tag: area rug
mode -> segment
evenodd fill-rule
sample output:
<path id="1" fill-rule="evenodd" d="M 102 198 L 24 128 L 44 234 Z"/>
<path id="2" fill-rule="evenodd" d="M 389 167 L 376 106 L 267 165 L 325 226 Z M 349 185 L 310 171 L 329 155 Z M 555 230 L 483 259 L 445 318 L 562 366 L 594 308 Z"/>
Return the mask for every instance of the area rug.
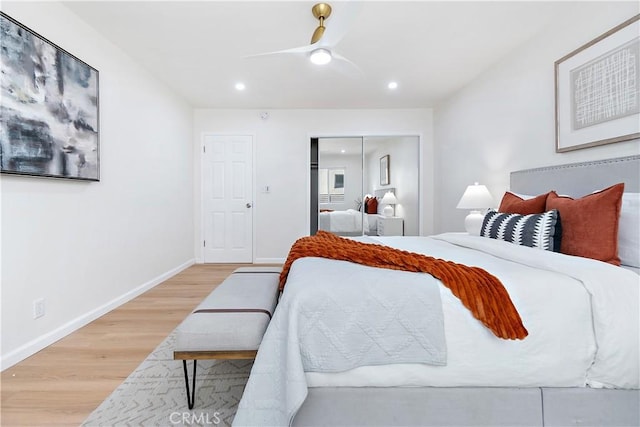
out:
<path id="1" fill-rule="evenodd" d="M 126 426 L 230 426 L 232 422 L 250 372 L 253 361 L 244 360 L 222 361 L 206 360 L 198 362 L 196 398 L 194 408 L 189 411 L 187 404 L 182 361 L 172 359 L 175 337 L 175 332 L 168 336 L 82 424 L 87 427 Z M 189 361 L 189 374 L 192 375 L 192 365 Z"/>

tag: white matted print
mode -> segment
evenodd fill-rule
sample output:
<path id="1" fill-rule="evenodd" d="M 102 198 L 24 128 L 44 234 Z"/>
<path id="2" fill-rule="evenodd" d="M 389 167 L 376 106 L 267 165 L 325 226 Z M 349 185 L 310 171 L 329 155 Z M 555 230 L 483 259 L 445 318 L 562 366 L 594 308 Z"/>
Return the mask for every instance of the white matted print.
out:
<path id="1" fill-rule="evenodd" d="M 637 15 L 555 62 L 556 124 L 556 152 L 562 152 L 640 138 L 640 15 Z"/>

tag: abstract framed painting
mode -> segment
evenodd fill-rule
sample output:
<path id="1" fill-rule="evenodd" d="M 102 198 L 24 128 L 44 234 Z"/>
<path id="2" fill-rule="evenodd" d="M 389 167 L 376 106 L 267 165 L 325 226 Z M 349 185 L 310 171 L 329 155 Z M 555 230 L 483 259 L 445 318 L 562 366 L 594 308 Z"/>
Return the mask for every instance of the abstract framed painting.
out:
<path id="1" fill-rule="evenodd" d="M 97 70 L 5 14 L 0 12 L 0 63 L 2 70 L 0 77 L 0 165 L 1 173 L 95 181 L 99 181 L 99 74 Z"/>
<path id="2" fill-rule="evenodd" d="M 640 15 L 636 15 L 614 28 L 555 62 L 555 84 L 556 152 L 563 152 L 640 138 Z"/>

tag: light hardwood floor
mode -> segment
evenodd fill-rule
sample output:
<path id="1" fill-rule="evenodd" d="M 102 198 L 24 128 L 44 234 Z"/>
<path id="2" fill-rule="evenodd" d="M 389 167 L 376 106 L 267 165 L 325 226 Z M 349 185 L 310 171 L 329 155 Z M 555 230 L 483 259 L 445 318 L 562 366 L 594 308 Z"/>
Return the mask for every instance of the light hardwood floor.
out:
<path id="1" fill-rule="evenodd" d="M 78 426 L 215 287 L 240 265 L 236 264 L 193 265 L 192 266 L 134 299 L 16 365 L 1 373 L 1 405 L 0 426 Z"/>

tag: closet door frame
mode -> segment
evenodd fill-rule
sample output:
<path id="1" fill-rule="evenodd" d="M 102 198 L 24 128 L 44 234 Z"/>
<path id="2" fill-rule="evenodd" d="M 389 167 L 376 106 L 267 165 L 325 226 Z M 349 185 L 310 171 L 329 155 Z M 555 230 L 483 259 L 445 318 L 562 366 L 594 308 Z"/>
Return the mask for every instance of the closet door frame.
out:
<path id="1" fill-rule="evenodd" d="M 319 173 L 321 160 L 320 155 L 320 151 L 321 139 L 359 139 L 360 149 L 360 193 L 358 197 L 363 198 L 364 178 L 364 137 L 360 136 L 350 136 L 346 137 L 340 136 L 321 136 L 319 137 L 310 137 L 309 154 L 309 164 L 308 195 L 307 199 L 309 203 L 308 214 L 309 221 L 308 228 L 311 235 L 315 235 L 319 228 Z"/>

